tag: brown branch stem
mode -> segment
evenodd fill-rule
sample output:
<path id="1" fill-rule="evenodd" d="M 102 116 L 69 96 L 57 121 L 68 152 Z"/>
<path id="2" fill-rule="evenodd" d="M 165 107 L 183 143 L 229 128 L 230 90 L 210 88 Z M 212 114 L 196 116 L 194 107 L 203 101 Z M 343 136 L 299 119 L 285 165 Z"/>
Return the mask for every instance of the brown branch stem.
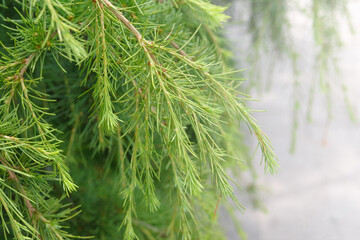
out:
<path id="1" fill-rule="evenodd" d="M 22 68 L 19 73 L 19 76 L 17 76 L 21 79 L 19 80 L 23 79 L 23 77 L 32 59 L 34 58 L 37 53 L 38 52 L 33 52 L 33 53 L 29 55 L 30 56 L 23 61 L 24 66 Z"/>
<path id="2" fill-rule="evenodd" d="M 220 193 L 218 198 L 215 210 L 213 215 L 213 219 L 215 219 L 216 215 L 220 200 L 221 196 L 221 193 Z"/>
<path id="3" fill-rule="evenodd" d="M 145 51 L 155 63 L 159 63 L 158 62 L 155 57 L 150 51 L 150 50 L 147 45 L 149 45 L 153 44 L 153 43 L 143 38 L 139 31 L 135 28 L 131 22 L 124 16 L 122 12 L 115 7 L 110 1 L 106 0 L 101 0 L 112 13 L 134 34 L 136 38 L 139 42 L 142 48 L 144 48 Z M 103 5 L 100 5 L 100 7 L 103 7 Z"/>
<path id="4" fill-rule="evenodd" d="M 178 44 L 173 41 L 170 42 L 170 43 L 175 49 L 179 50 L 179 52 L 182 56 L 187 57 L 187 56 L 186 52 L 181 49 L 180 48 Z"/>
<path id="5" fill-rule="evenodd" d="M 115 16 L 131 31 L 139 41 L 143 40 L 142 37 L 142 35 L 140 33 L 132 24 L 127 18 L 123 16 L 122 12 L 119 11 L 110 1 L 106 0 L 102 0 L 102 1 Z"/>
<path id="6" fill-rule="evenodd" d="M 39 124 L 34 110 L 29 98 L 27 89 L 24 82 L 24 75 L 30 63 L 36 55 L 39 52 L 33 52 L 29 57 L 24 60 L 24 65 L 22 69 L 20 71 L 18 77 L 20 81 L 21 86 L 24 94 L 25 99 L 27 100 L 27 104 L 32 113 L 32 117 L 33 117 L 37 126 L 39 132 L 42 136 L 42 138 L 45 142 L 47 140 L 43 134 L 44 132 L 43 130 Z"/>
<path id="7" fill-rule="evenodd" d="M 0 71 L 1 71 L 10 67 L 13 67 L 17 65 L 22 64 L 24 65 L 20 70 L 19 74 L 8 78 L 9 79 L 20 79 L 20 82 L 23 81 L 23 76 L 25 73 L 31 61 L 36 54 L 36 52 L 33 52 L 33 53 L 28 56 L 30 57 L 28 57 L 22 61 L 17 61 L 6 66 L 0 67 Z M 6 101 L 5 100 L 5 105 L 7 105 L 6 112 L 8 113 L 10 108 L 10 104 L 14 96 L 15 92 L 14 86 L 11 90 L 10 95 Z M 22 87 L 23 89 L 23 86 Z"/>

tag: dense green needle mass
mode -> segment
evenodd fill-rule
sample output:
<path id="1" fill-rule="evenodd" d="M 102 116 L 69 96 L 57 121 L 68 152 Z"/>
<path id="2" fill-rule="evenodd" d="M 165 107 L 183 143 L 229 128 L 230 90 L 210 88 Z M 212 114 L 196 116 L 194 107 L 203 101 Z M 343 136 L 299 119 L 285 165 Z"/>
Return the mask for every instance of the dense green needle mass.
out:
<path id="1" fill-rule="evenodd" d="M 219 28 L 228 18 L 223 12 L 226 8 L 216 6 L 205 0 L 160 1 L 150 0 L 88 0 L 84 1 L 62 0 L 20 0 L 3 2 L 1 13 L 4 19 L 1 26 L 2 42 L 0 66 L 0 199 L 1 239 L 73 239 L 77 236 L 106 239 L 223 239 L 224 234 L 213 217 L 218 199 L 231 198 L 241 208 L 234 194 L 227 168 L 239 169 L 246 167 L 243 138 L 239 129 L 241 123 L 245 124 L 257 139 L 263 156 L 265 170 L 272 173 L 277 170 L 278 164 L 268 138 L 258 126 L 245 102 L 248 97 L 238 91 L 242 81 L 239 72 L 228 67 L 229 57 L 219 34 Z"/>

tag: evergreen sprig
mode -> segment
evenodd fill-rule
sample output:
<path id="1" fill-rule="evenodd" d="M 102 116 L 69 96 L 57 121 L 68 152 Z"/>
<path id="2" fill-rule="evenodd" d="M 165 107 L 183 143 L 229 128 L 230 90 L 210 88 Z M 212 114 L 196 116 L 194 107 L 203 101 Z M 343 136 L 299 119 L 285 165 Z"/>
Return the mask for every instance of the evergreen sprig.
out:
<path id="1" fill-rule="evenodd" d="M 71 239 L 78 235 L 95 235 L 96 239 L 154 239 L 158 238 L 177 239 L 210 239 L 215 236 L 221 236 L 216 229 L 209 231 L 205 225 L 214 225 L 213 218 L 216 202 L 229 195 L 240 208 L 241 206 L 234 193 L 226 166 L 240 164 L 232 152 L 231 141 L 236 141 L 236 133 L 228 134 L 229 125 L 239 126 L 244 122 L 256 136 L 263 154 L 266 172 L 276 172 L 278 164 L 269 140 L 259 127 L 246 104 L 248 97 L 237 90 L 241 82 L 240 73 L 227 66 L 216 30 L 227 18 L 223 8 L 202 0 L 162 2 L 152 1 L 111 1 L 107 0 L 71 1 L 54 0 L 34 1 L 18 1 L 18 19 L 8 20 L 5 24 L 13 41 L 13 46 L 3 46 L 4 52 L 0 63 L 1 97 L 0 151 L 3 173 L 0 200 L 6 213 L 1 214 L 5 238 L 26 239 Z M 98 223 L 93 214 L 106 198 L 110 208 L 103 207 L 112 219 Z M 79 185 L 79 192 L 73 192 L 77 188 L 70 176 L 63 152 L 64 150 L 73 170 L 71 174 Z M 83 205 L 84 213 L 76 216 L 72 203 Z M 63 229 L 68 225 L 73 226 L 71 235 Z M 63 190 L 57 189 L 57 183 L 63 184 Z M 189 15 L 196 21 L 188 21 Z M 68 198 L 60 197 L 64 192 Z"/>

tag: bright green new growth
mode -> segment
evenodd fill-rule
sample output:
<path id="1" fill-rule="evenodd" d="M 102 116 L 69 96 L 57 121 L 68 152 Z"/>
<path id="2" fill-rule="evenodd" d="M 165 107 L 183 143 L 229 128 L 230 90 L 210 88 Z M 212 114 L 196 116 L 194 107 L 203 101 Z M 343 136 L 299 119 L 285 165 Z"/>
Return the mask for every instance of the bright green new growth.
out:
<path id="1" fill-rule="evenodd" d="M 3 235 L 4 239 L 72 239 L 76 235 L 95 235 L 95 239 L 208 239 L 221 237 L 215 228 L 211 231 L 204 226 L 214 225 L 212 218 L 217 198 L 229 196 L 241 207 L 234 194 L 226 167 L 239 163 L 235 156 L 231 156 L 233 147 L 229 142 L 238 140 L 236 133 L 228 133 L 229 126 L 239 126 L 243 121 L 255 135 L 262 151 L 266 171 L 273 173 L 278 169 L 278 163 L 268 139 L 258 126 L 238 89 L 242 81 L 238 72 L 227 68 L 216 43 L 216 28 L 229 17 L 223 14 L 224 9 L 202 0 L 176 1 L 127 1 L 91 0 L 85 1 L 37 0 L 23 0 L 14 5 L 4 2 L 10 7 L 18 9 L 18 19 L 7 20 L 4 25 L 11 35 L 13 46 L 5 46 L 0 64 L 1 94 L 0 117 L 0 158 L 2 173 L 0 194 Z M 98 195 L 100 200 L 107 199 L 109 206 L 116 206 L 110 212 L 115 215 L 113 219 L 92 226 L 97 217 L 86 218 L 95 212 L 93 206 L 98 207 L 93 195 Z M 71 159 L 72 169 L 71 176 L 80 182 L 79 193 L 71 193 L 77 188 L 70 176 L 65 159 Z M 72 203 L 84 205 L 84 213 L 74 218 Z M 59 183 L 63 185 L 63 191 L 56 189 Z M 68 196 L 65 200 L 62 196 L 63 192 Z"/>

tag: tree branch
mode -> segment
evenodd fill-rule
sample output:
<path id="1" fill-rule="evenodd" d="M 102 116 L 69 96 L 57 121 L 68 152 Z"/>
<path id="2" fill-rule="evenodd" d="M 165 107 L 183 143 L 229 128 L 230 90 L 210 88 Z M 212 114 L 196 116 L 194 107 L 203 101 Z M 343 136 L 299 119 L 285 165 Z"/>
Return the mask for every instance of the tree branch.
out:
<path id="1" fill-rule="evenodd" d="M 37 220 L 41 220 L 43 223 L 47 224 L 53 232 L 59 239 L 63 239 L 56 229 L 51 225 L 51 221 L 48 220 L 33 206 L 28 197 L 25 190 L 21 184 L 19 179 L 15 173 L 15 172 L 11 170 L 11 168 L 15 168 L 6 160 L 4 156 L 0 157 L 0 163 L 5 166 L 6 166 L 8 174 L 9 174 L 9 178 L 16 183 L 17 187 L 21 194 L 25 205 L 28 211 L 34 227 L 37 231 L 36 226 L 36 224 Z M 41 240 L 43 239 L 39 233 L 38 234 L 38 238 Z"/>
<path id="2" fill-rule="evenodd" d="M 34 57 L 37 53 L 38 52 L 32 52 L 34 53 L 30 54 L 28 58 L 27 58 L 23 61 L 24 65 L 20 71 L 19 74 L 20 82 L 22 78 L 23 80 L 23 76 L 27 69 L 30 63 Z"/>
<path id="3" fill-rule="evenodd" d="M 136 38 L 139 42 L 141 46 L 142 47 L 143 47 L 146 53 L 149 54 L 150 58 L 155 62 L 158 63 L 158 62 L 153 54 L 151 53 L 146 45 L 150 45 L 153 44 L 153 43 L 143 38 L 139 31 L 135 28 L 131 22 L 125 17 L 124 16 L 121 11 L 118 10 L 110 1 L 106 0 L 101 0 L 107 7 L 123 24 L 134 34 Z M 103 5 L 100 5 L 100 7 L 103 7 Z"/>
<path id="4" fill-rule="evenodd" d="M 7 160 L 3 157 L 0 157 L 0 161 L 3 165 L 7 167 L 7 171 L 9 175 L 9 178 L 14 181 L 17 185 L 18 189 L 23 196 L 23 199 L 26 206 L 28 210 L 30 216 L 32 219 L 34 215 L 37 211 L 33 206 L 29 200 L 26 193 L 17 176 L 14 172 L 10 170 L 11 167 Z M 33 220 L 33 224 L 35 225 L 35 223 Z"/>
<path id="5" fill-rule="evenodd" d="M 142 36 L 139 32 L 131 23 L 128 19 L 123 16 L 123 15 L 110 1 L 106 0 L 102 0 L 102 1 L 115 16 L 131 31 L 140 42 L 142 40 Z M 147 42 L 145 39 L 143 40 Z"/>
<path id="6" fill-rule="evenodd" d="M 173 41 L 170 42 L 170 43 L 175 49 L 179 50 L 179 52 L 182 56 L 186 57 L 188 55 L 185 53 L 186 52 L 181 49 L 180 48 L 177 43 L 176 43 Z"/>
<path id="7" fill-rule="evenodd" d="M 23 79 L 23 75 L 24 75 L 30 63 L 33 58 L 37 53 L 38 52 L 33 52 L 31 55 L 22 61 L 17 61 L 12 63 L 5 66 L 0 67 L 0 71 L 1 71 L 8 68 L 18 66 L 16 65 L 22 64 L 24 65 L 20 70 L 19 74 L 14 76 L 9 77 L 6 79 L 16 79 L 14 80 L 20 79 L 21 84 L 23 89 L 24 89 Z M 10 92 L 10 96 L 6 99 L 5 104 L 6 106 L 7 104 L 6 112 L 8 113 L 10 108 L 10 104 L 14 96 L 15 92 L 14 86 Z"/>

